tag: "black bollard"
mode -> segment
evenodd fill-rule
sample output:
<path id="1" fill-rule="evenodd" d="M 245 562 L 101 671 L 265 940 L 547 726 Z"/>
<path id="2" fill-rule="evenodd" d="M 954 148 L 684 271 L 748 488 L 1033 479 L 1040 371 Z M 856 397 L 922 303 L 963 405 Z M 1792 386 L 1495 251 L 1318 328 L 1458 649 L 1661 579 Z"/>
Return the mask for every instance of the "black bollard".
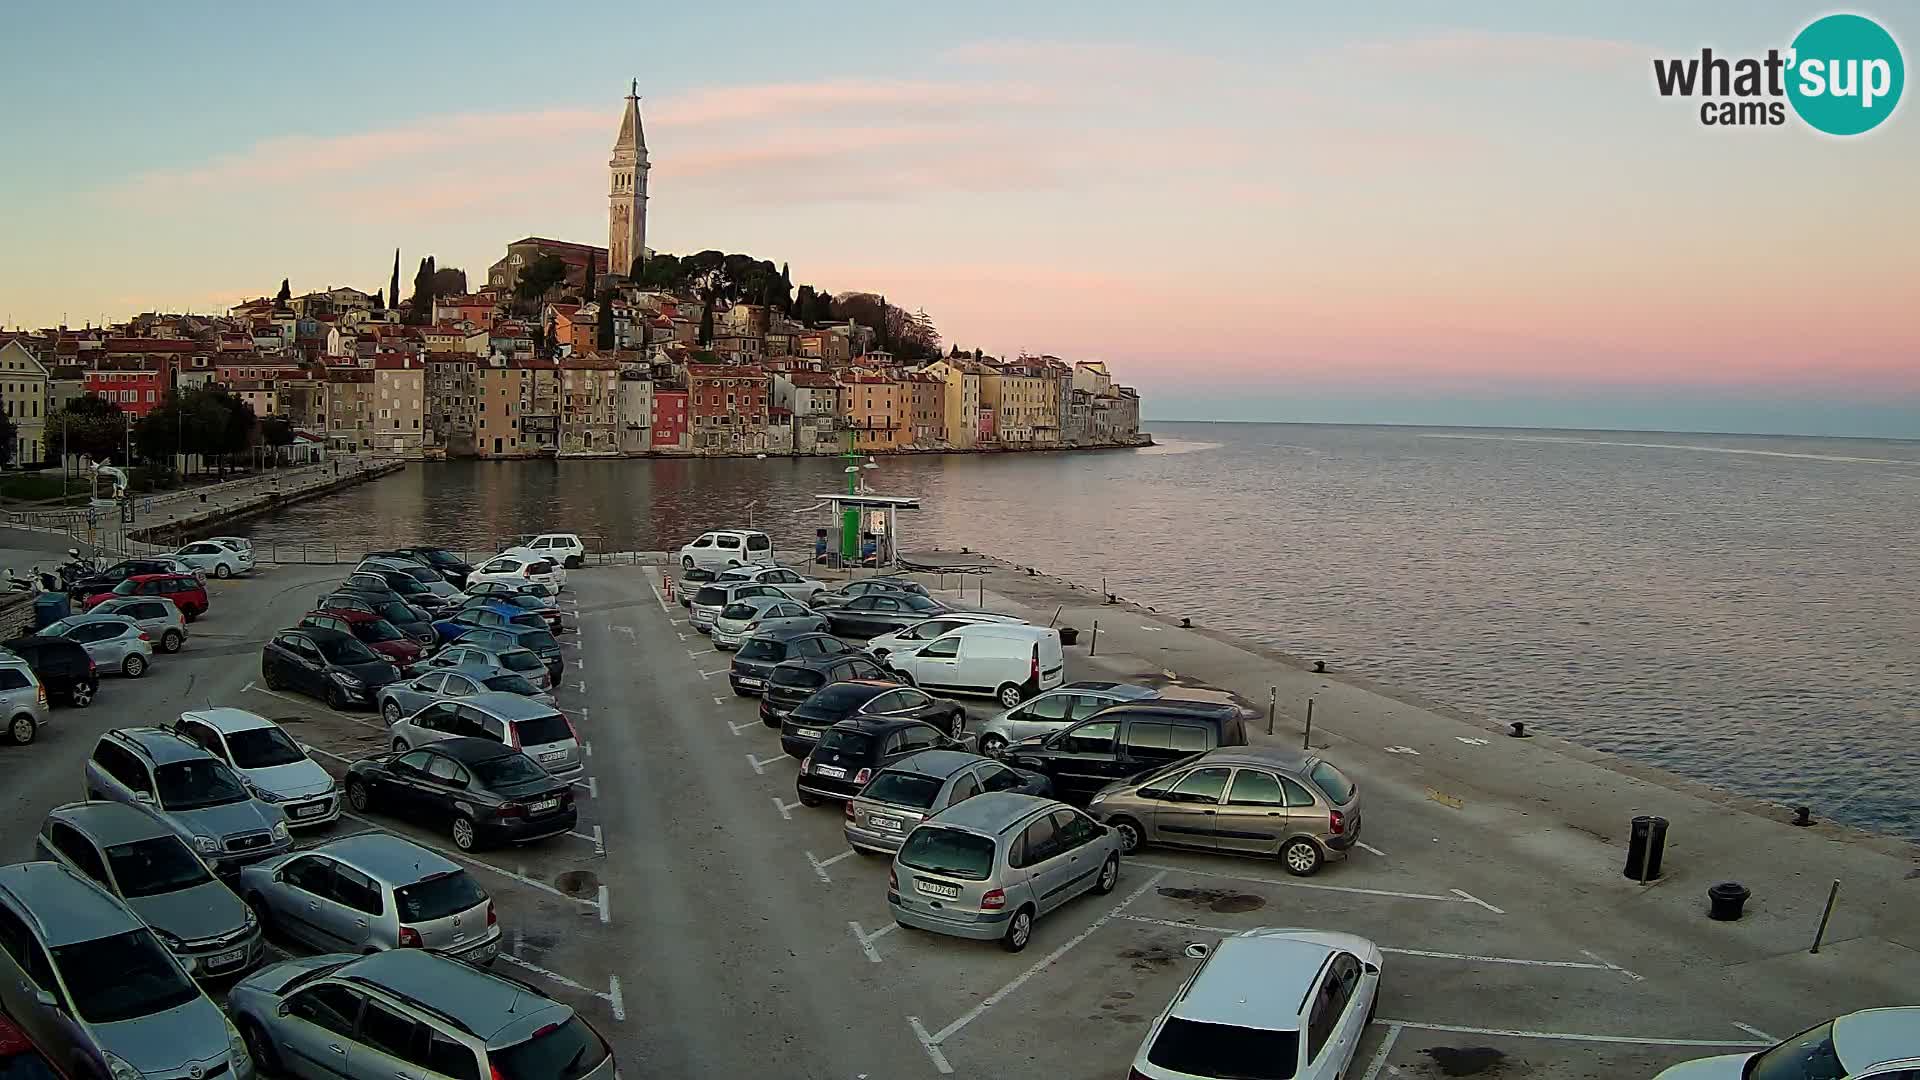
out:
<path id="1" fill-rule="evenodd" d="M 1315 673 L 1326 673 L 1326 665 L 1324 661 L 1316 661 L 1313 669 Z"/>
<path id="2" fill-rule="evenodd" d="M 1643 883 L 1661 878 L 1661 865 L 1668 821 L 1662 817 L 1641 815 L 1632 818 L 1629 845 L 1623 876 Z"/>
<path id="3" fill-rule="evenodd" d="M 1810 807 L 1804 805 L 1795 807 L 1794 816 L 1791 824 L 1797 827 L 1807 827 L 1813 824 L 1810 814 Z"/>
<path id="4" fill-rule="evenodd" d="M 1749 889 L 1737 882 L 1722 882 L 1711 887 L 1708 891 L 1710 903 L 1709 918 L 1719 921 L 1736 921 L 1742 917 L 1744 904 L 1751 894 Z"/>
<path id="5" fill-rule="evenodd" d="M 1510 737 L 1519 738 L 1527 738 L 1532 736 L 1526 731 L 1524 722 L 1516 721 L 1511 723 L 1509 732 L 1508 733 Z"/>
<path id="6" fill-rule="evenodd" d="M 1183 617 L 1180 621 L 1181 628 L 1191 628 L 1192 624 L 1191 619 L 1187 617 Z"/>

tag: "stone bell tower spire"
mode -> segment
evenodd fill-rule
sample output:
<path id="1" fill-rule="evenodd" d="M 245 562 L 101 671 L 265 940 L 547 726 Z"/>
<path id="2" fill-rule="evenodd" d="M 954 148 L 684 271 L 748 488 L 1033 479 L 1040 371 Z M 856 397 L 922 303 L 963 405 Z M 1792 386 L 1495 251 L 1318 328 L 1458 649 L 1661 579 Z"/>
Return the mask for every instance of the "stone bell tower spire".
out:
<path id="1" fill-rule="evenodd" d="M 609 273 L 621 276 L 628 275 L 635 260 L 643 257 L 645 250 L 648 159 L 637 94 L 637 80 L 633 80 L 610 161 L 609 228 Z"/>

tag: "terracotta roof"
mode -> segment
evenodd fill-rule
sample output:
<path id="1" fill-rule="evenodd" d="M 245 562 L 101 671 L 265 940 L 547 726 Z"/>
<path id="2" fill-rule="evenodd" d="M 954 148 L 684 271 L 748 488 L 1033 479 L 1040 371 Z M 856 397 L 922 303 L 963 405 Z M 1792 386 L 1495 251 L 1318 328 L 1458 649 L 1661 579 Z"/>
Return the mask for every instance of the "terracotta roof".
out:
<path id="1" fill-rule="evenodd" d="M 798 388 L 820 389 L 825 388 L 837 388 L 840 384 L 834 376 L 822 372 L 801 371 L 792 373 L 789 377 L 790 381 Z"/>
<path id="2" fill-rule="evenodd" d="M 169 352 L 173 353 L 192 352 L 201 347 L 199 343 L 189 340 L 140 338 L 108 338 L 104 349 L 109 353 L 156 353 Z"/>

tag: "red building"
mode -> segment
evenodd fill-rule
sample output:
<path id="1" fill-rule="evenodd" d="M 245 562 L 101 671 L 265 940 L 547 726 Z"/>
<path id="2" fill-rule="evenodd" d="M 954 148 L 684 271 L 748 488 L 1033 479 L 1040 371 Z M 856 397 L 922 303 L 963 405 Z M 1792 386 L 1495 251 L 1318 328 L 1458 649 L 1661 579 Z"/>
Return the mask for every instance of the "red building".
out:
<path id="1" fill-rule="evenodd" d="M 746 365 L 689 364 L 688 375 L 692 425 L 696 446 L 718 449 L 764 449 L 770 392 L 769 379 L 761 367 Z"/>
<path id="2" fill-rule="evenodd" d="M 163 401 L 170 387 L 166 372 L 154 370 L 139 362 L 119 361 L 103 361 L 100 369 L 87 371 L 83 385 L 87 393 L 118 404 L 125 414 L 135 417 L 144 417 Z"/>
<path id="3" fill-rule="evenodd" d="M 689 434 L 689 391 L 676 389 L 655 389 L 652 396 L 650 438 L 650 444 L 655 449 L 686 449 L 690 447 Z"/>

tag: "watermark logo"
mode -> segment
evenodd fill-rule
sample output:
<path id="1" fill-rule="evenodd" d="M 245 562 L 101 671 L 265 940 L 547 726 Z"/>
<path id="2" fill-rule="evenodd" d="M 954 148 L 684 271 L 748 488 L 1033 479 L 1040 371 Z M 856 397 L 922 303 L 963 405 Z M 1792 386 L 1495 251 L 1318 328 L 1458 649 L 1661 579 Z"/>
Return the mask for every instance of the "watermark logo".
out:
<path id="1" fill-rule="evenodd" d="M 1804 124 L 1829 135 L 1848 136 L 1866 133 L 1884 122 L 1897 108 L 1904 86 L 1904 63 L 1898 44 L 1878 22 L 1855 14 L 1834 14 L 1818 19 L 1801 30 L 1787 50 L 1769 49 L 1764 57 L 1723 57 L 1704 47 L 1698 57 L 1654 59 L 1655 85 L 1662 97 L 1700 98 L 1698 117 L 1704 126 L 1778 126 L 1786 123 L 1789 106 Z"/>

